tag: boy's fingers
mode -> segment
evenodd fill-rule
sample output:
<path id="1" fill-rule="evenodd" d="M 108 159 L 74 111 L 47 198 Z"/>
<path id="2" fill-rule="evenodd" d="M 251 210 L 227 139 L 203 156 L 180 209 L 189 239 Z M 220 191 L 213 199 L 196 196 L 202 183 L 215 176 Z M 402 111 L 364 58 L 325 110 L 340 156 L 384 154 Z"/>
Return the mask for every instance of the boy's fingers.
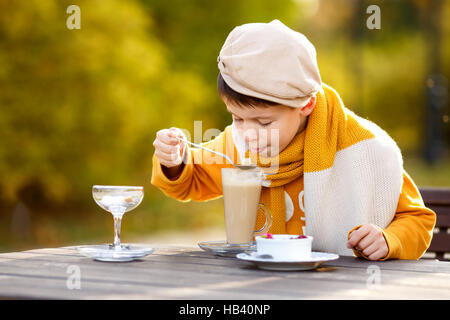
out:
<path id="1" fill-rule="evenodd" d="M 371 230 L 366 236 L 361 239 L 357 245 L 358 248 L 362 250 L 366 249 L 367 248 L 372 245 L 376 241 L 377 237 L 376 233 Z"/>
<path id="2" fill-rule="evenodd" d="M 164 129 L 157 132 L 157 138 L 162 142 L 169 145 L 176 145 L 180 142 L 178 140 L 172 137 L 170 132 L 168 129 Z"/>
<path id="3" fill-rule="evenodd" d="M 368 257 L 376 252 L 379 248 L 378 244 L 375 241 L 365 248 L 364 247 L 360 248 L 364 251 L 362 251 L 365 256 Z"/>
<path id="4" fill-rule="evenodd" d="M 169 161 L 173 161 L 174 157 L 175 159 L 177 155 L 176 154 L 164 152 L 163 150 L 157 149 L 159 150 L 155 150 L 155 154 L 159 157 L 165 160 Z"/>
<path id="5" fill-rule="evenodd" d="M 184 150 L 185 146 L 185 143 L 180 141 L 180 149 L 183 150 Z"/>
<path id="6" fill-rule="evenodd" d="M 369 259 L 374 261 L 377 260 L 384 258 L 385 258 L 388 252 L 384 249 L 383 250 L 382 248 L 377 250 L 369 256 L 368 257 Z"/>
<path id="7" fill-rule="evenodd" d="M 181 129 L 175 127 L 171 127 L 169 130 L 169 136 L 174 138 L 178 137 L 179 138 L 186 139 L 184 135 L 184 134 Z M 178 139 L 177 141 L 179 141 Z"/>
<path id="8" fill-rule="evenodd" d="M 167 135 L 169 137 L 174 138 L 176 136 L 176 132 L 175 132 L 174 128 L 170 128 L 169 130 L 168 128 Z"/>
<path id="9" fill-rule="evenodd" d="M 175 138 L 176 137 L 181 137 L 181 130 L 177 128 L 173 127 L 172 127 L 168 129 L 168 136 L 171 137 Z"/>
<path id="10" fill-rule="evenodd" d="M 164 143 L 159 140 L 156 140 L 154 144 L 155 149 L 158 149 L 165 152 L 165 153 L 172 154 L 170 153 L 175 153 L 177 149 L 176 149 L 177 147 L 173 145 L 169 145 Z"/>
<path id="11" fill-rule="evenodd" d="M 168 155 L 165 153 L 159 150 L 155 150 L 155 155 L 157 156 L 161 163 L 167 164 L 166 163 L 171 161 L 170 155 Z"/>
<path id="12" fill-rule="evenodd" d="M 352 232 L 348 241 L 347 244 L 348 247 L 351 248 L 356 246 L 362 238 L 364 238 L 370 231 L 370 227 L 367 226 L 369 225 L 363 225 L 358 229 Z"/>
<path id="13" fill-rule="evenodd" d="M 177 155 L 168 155 L 159 150 L 156 150 L 155 153 L 158 158 L 162 164 L 163 164 L 170 167 L 171 166 L 173 166 L 178 165 L 175 160 L 177 159 Z"/>
<path id="14" fill-rule="evenodd" d="M 180 147 L 179 152 L 180 150 L 180 156 L 184 156 L 183 155 L 185 151 L 185 143 L 181 142 L 180 143 Z"/>

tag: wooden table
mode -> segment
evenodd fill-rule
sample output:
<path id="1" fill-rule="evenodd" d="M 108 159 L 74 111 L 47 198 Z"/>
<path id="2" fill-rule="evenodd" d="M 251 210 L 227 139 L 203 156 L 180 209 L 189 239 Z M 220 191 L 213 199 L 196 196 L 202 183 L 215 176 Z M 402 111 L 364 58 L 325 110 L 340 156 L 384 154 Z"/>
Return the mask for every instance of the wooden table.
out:
<path id="1" fill-rule="evenodd" d="M 233 258 L 213 256 L 194 246 L 155 246 L 155 253 L 138 261 L 119 263 L 98 262 L 79 255 L 74 247 L 50 248 L 0 254 L 0 297 L 7 298 L 72 299 L 257 299 L 450 299 L 450 262 L 442 262 L 435 260 L 370 262 L 351 257 L 341 257 L 337 260 L 324 264 L 316 270 L 308 271 L 282 272 L 266 271 L 255 268 L 252 264 Z"/>

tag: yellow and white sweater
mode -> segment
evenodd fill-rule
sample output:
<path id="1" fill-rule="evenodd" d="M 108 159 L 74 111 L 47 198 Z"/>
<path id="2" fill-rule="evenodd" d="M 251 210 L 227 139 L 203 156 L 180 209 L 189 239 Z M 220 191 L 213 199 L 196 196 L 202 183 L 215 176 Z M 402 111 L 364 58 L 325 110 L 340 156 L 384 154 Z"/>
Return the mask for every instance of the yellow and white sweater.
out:
<path id="1" fill-rule="evenodd" d="M 277 174 L 266 174 L 260 201 L 270 207 L 273 215 L 272 233 L 306 234 L 314 237 L 313 250 L 337 253 L 341 255 L 361 255 L 346 247 L 348 235 L 362 224 L 372 223 L 381 227 L 389 248 L 389 254 L 384 259 L 419 259 L 430 245 L 435 221 L 435 213 L 426 207 L 415 184 L 403 168 L 401 152 L 387 133 L 373 123 L 358 116 L 344 106 L 337 92 L 323 83 L 321 91 L 316 95 L 316 105 L 308 120 L 307 128 L 296 136 L 276 160 Z M 233 167 L 222 158 L 203 150 L 188 148 L 186 163 L 180 175 L 169 180 L 163 172 L 158 159 L 154 154 L 151 183 L 159 188 L 167 195 L 181 201 L 204 201 L 222 197 L 221 167 Z M 249 156 L 268 172 L 273 173 L 272 159 L 264 159 L 249 153 L 234 126 L 230 125 L 216 138 L 201 145 L 229 155 L 236 163 L 241 163 L 244 156 Z M 258 215 L 256 228 L 260 227 L 264 219 Z"/>

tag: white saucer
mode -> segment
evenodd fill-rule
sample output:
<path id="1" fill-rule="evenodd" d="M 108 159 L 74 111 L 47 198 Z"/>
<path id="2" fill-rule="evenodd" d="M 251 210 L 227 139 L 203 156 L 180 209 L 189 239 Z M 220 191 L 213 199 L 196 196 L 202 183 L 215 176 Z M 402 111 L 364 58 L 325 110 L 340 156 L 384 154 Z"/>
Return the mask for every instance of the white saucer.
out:
<path id="1" fill-rule="evenodd" d="M 84 256 L 89 257 L 95 260 L 110 262 L 123 262 L 132 261 L 146 256 L 153 253 L 154 249 L 137 245 L 122 245 L 120 250 L 114 249 L 110 244 L 104 244 L 100 245 L 85 246 L 77 247 L 78 252 Z"/>
<path id="2" fill-rule="evenodd" d="M 225 240 L 220 240 L 218 241 L 211 241 L 199 242 L 198 244 L 201 249 L 219 256 L 236 257 L 236 254 L 241 253 L 248 251 L 251 252 L 256 250 L 256 243 L 254 242 L 247 244 L 230 244 Z"/>
<path id="3" fill-rule="evenodd" d="M 311 252 L 311 257 L 307 259 L 295 261 L 288 261 L 276 260 L 272 258 L 263 258 L 255 252 L 243 253 L 239 253 L 236 257 L 241 260 L 248 261 L 254 263 L 258 268 L 267 270 L 280 271 L 311 270 L 317 268 L 321 264 L 325 262 L 338 259 L 339 255 L 331 253 L 317 252 Z"/>

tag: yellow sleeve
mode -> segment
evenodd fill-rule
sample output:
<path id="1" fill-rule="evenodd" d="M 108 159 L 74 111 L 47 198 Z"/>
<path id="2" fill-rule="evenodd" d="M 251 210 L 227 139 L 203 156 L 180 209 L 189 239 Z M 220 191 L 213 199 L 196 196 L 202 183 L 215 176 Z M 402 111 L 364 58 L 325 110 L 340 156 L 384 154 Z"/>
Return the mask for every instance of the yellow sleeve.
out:
<path id="1" fill-rule="evenodd" d="M 395 216 L 391 223 L 383 230 L 383 234 L 389 249 L 388 254 L 379 261 L 383 261 L 389 259 L 402 259 L 417 260 L 423 255 L 429 246 L 431 241 L 436 220 L 436 214 L 430 209 L 426 207 L 416 185 L 406 171 L 403 171 L 403 184 Z M 365 255 L 353 249 L 354 254 L 358 257 L 368 259 Z M 348 232 L 348 238 L 352 231 L 357 229 L 361 226 L 357 226 Z"/>
<path id="2" fill-rule="evenodd" d="M 162 170 L 161 164 L 157 156 L 153 153 L 153 162 L 151 182 L 154 186 L 158 187 L 162 192 L 168 196 L 183 202 L 192 200 L 197 201 L 205 201 L 214 199 L 223 195 L 221 177 L 221 168 L 231 166 L 226 164 L 224 159 L 204 150 L 187 146 L 184 167 L 181 173 L 176 177 L 169 179 Z M 201 145 L 223 153 L 225 149 L 225 130 L 214 139 Z"/>
<path id="3" fill-rule="evenodd" d="M 381 260 L 394 259 L 406 259 L 417 260 L 424 254 L 430 245 L 436 221 L 436 216 L 435 212 L 425 206 L 424 202 L 416 185 L 405 170 L 403 174 L 404 180 L 401 195 L 400 195 L 395 217 L 388 227 L 383 230 L 383 233 L 388 245 L 389 249 L 388 255 Z"/>

